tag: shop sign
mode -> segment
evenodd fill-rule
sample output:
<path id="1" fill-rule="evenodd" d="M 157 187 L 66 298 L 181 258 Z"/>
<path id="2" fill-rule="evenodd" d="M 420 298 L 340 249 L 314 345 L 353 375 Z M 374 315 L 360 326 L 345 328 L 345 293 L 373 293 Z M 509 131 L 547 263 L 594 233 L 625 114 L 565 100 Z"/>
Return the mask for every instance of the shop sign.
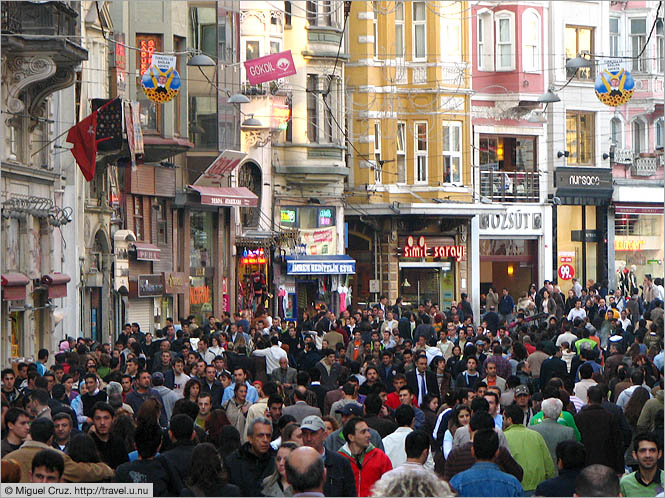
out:
<path id="1" fill-rule="evenodd" d="M 280 221 L 283 223 L 294 224 L 296 220 L 296 210 L 294 209 L 281 209 L 280 212 Z"/>
<path id="2" fill-rule="evenodd" d="M 505 212 L 494 214 L 484 214 L 479 216 L 479 227 L 481 235 L 517 234 L 522 235 L 534 234 L 541 235 L 543 231 L 542 218 L 542 214 L 539 210 L 531 211 L 526 211 L 521 208 L 507 208 Z"/>
<path id="3" fill-rule="evenodd" d="M 164 285 L 166 294 L 183 294 L 186 292 L 189 285 L 189 280 L 185 273 L 181 272 L 164 272 Z"/>
<path id="4" fill-rule="evenodd" d="M 575 252 L 571 251 L 562 251 L 558 253 L 560 263 L 572 263 L 574 259 L 575 255 Z"/>
<path id="5" fill-rule="evenodd" d="M 299 261 L 296 260 L 292 261 L 287 261 L 287 275 L 336 275 L 355 274 L 355 262 L 319 262 Z"/>
<path id="6" fill-rule="evenodd" d="M 127 76 L 126 72 L 127 68 L 127 59 L 126 54 L 127 50 L 125 46 L 125 33 L 116 33 L 114 36 L 114 40 L 119 43 L 115 43 L 115 63 L 117 96 L 124 98 L 127 94 Z"/>
<path id="7" fill-rule="evenodd" d="M 299 232 L 302 246 L 304 250 L 304 254 L 311 255 L 325 255 L 336 254 L 337 249 L 336 244 L 336 228 L 332 227 L 316 229 L 300 229 Z"/>
<path id="8" fill-rule="evenodd" d="M 296 74 L 296 70 L 291 51 L 289 50 L 283 52 L 272 54 L 246 61 L 244 63 L 250 85 L 256 85 L 292 75 Z"/>
<path id="9" fill-rule="evenodd" d="M 181 80 L 179 74 L 176 69 L 176 56 L 171 55 L 159 54 L 153 52 L 151 58 L 151 63 L 145 72 L 142 72 L 141 85 L 145 94 L 151 101 L 162 104 L 170 101 L 178 95 L 181 85 Z M 141 60 L 143 65 L 143 57 Z"/>
<path id="10" fill-rule="evenodd" d="M 147 274 L 147 275 L 138 275 L 138 297 L 151 297 L 162 296 L 164 293 L 164 286 L 162 278 L 162 274 Z"/>
<path id="11" fill-rule="evenodd" d="M 597 204 L 597 201 L 610 199 L 613 191 L 612 172 L 610 168 L 592 167 L 557 167 L 555 171 L 555 179 L 557 190 L 557 195 L 561 200 L 563 204 L 567 204 L 584 205 L 587 201 L 591 204 Z M 570 197 L 579 197 L 579 199 L 567 199 Z"/>
<path id="12" fill-rule="evenodd" d="M 558 275 L 561 280 L 571 280 L 574 276 L 575 274 L 573 266 L 569 264 L 563 264 L 559 266 L 558 271 Z"/>
<path id="13" fill-rule="evenodd" d="M 646 240 L 627 237 L 625 236 L 615 236 L 615 251 L 626 251 L 635 252 L 642 251 L 646 244 Z"/>
<path id="14" fill-rule="evenodd" d="M 576 242 L 582 242 L 593 243 L 598 242 L 598 234 L 596 230 L 571 230 L 571 241 Z"/>
<path id="15" fill-rule="evenodd" d="M 212 162 L 205 171 L 193 184 L 196 186 L 220 186 L 220 185 L 224 179 L 224 175 L 230 173 L 239 166 L 246 156 L 246 153 L 232 150 L 225 150 Z"/>
<path id="16" fill-rule="evenodd" d="M 402 254 L 404 258 L 413 258 L 422 259 L 427 257 L 431 257 L 441 259 L 454 258 L 457 263 L 466 259 L 466 246 L 462 245 L 436 245 L 431 247 L 427 245 L 425 236 L 419 236 L 416 242 L 414 236 L 408 236 Z"/>
<path id="17" fill-rule="evenodd" d="M 632 97 L 635 85 L 635 81 L 630 73 L 625 67 L 625 60 L 621 59 L 606 59 L 601 62 L 598 74 L 594 84 L 596 96 L 603 104 L 613 107 L 617 107 L 626 104 Z"/>
<path id="18" fill-rule="evenodd" d="M 318 210 L 318 214 L 319 226 L 331 226 L 333 223 L 333 210 L 330 208 L 322 208 Z"/>
<path id="19" fill-rule="evenodd" d="M 266 264 L 267 260 L 264 248 L 259 248 L 252 250 L 245 248 L 243 251 L 242 256 L 240 260 L 240 265 L 245 265 Z"/>
<path id="20" fill-rule="evenodd" d="M 190 305 L 201 305 L 210 302 L 210 290 L 208 286 L 202 285 L 203 286 L 190 287 Z"/>

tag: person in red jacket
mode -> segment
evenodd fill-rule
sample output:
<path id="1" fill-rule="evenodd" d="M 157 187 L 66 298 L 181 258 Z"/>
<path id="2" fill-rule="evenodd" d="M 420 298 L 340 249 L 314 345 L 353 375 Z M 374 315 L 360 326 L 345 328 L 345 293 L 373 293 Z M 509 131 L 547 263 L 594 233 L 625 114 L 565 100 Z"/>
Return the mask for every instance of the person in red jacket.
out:
<path id="1" fill-rule="evenodd" d="M 392 470 L 392 465 L 388 456 L 381 450 L 373 446 L 370 441 L 371 437 L 369 427 L 361 417 L 355 417 L 346 422 L 343 429 L 343 435 L 347 442 L 338 452 L 349 460 L 355 476 L 357 497 L 367 497 L 371 495 L 371 490 L 375 482 L 379 480 L 385 472 Z"/>

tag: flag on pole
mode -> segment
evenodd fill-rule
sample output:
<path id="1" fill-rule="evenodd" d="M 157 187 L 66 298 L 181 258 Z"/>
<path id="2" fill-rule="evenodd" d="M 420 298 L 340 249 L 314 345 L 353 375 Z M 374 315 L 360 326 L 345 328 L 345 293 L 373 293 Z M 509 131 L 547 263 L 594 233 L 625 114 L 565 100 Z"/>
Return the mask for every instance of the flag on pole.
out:
<path id="1" fill-rule="evenodd" d="M 92 180 L 94 176 L 96 163 L 97 149 L 96 131 L 97 127 L 97 110 L 74 126 L 69 130 L 66 141 L 74 145 L 71 151 L 85 178 L 88 182 Z"/>

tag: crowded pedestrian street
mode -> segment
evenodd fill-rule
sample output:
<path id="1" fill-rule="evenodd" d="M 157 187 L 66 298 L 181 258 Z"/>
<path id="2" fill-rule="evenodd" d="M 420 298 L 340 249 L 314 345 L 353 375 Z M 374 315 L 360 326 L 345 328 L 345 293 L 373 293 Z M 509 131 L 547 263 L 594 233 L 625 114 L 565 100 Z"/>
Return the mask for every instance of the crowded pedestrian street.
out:
<path id="1" fill-rule="evenodd" d="M 584 1 L 104 0 L 0 1 L 0 138 L 0 377 L 1 383 L 0 496 L 271 497 L 664 497 L 665 125 L 664 117 L 665 7 L 661 0 Z"/>

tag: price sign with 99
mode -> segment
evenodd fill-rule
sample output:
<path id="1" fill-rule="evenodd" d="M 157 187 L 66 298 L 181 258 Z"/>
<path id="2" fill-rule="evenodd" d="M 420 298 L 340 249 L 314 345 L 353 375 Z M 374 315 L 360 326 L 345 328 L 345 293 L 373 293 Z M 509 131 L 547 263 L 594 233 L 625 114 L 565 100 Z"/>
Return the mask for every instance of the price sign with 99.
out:
<path id="1" fill-rule="evenodd" d="M 559 266 L 558 273 L 559 278 L 563 280 L 571 280 L 574 276 L 575 274 L 573 266 L 568 264 L 561 264 L 563 265 Z"/>

